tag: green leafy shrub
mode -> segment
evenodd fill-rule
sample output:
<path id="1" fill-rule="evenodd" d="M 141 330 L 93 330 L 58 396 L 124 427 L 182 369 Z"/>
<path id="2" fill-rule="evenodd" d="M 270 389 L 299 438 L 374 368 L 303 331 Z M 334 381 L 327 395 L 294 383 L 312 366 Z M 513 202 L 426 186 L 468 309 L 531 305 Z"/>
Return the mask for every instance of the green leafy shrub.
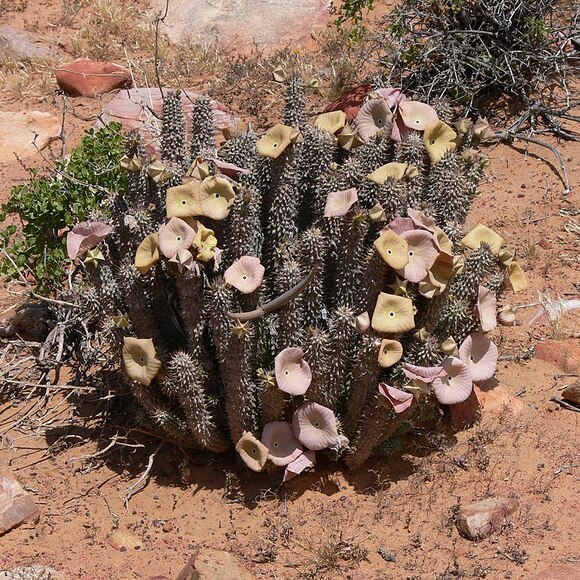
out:
<path id="1" fill-rule="evenodd" d="M 349 33 L 349 37 L 352 42 L 356 42 L 361 40 L 366 29 L 361 23 L 363 19 L 363 10 L 371 11 L 374 6 L 374 0 L 344 0 L 336 18 L 335 23 L 338 27 L 349 22 L 351 25 L 351 29 Z"/>
<path id="2" fill-rule="evenodd" d="M 107 196 L 127 188 L 127 175 L 119 168 L 119 161 L 124 152 L 124 141 L 121 124 L 112 123 L 98 131 L 90 130 L 68 158 L 56 162 L 54 175 L 40 176 L 35 168 L 30 171 L 30 182 L 12 187 L 10 199 L 1 206 L 0 222 L 5 222 L 9 215 L 15 216 L 22 224 L 21 236 L 15 225 L 6 226 L 0 233 L 0 246 L 10 255 L 19 270 L 33 275 L 38 284 L 37 289 L 40 293 L 47 293 L 59 286 L 64 274 L 67 261 L 66 242 L 63 231 L 88 218 L 90 211 L 98 207 Z M 0 264 L 0 274 L 9 280 L 18 278 L 18 271 L 9 260 L 4 259 Z"/>

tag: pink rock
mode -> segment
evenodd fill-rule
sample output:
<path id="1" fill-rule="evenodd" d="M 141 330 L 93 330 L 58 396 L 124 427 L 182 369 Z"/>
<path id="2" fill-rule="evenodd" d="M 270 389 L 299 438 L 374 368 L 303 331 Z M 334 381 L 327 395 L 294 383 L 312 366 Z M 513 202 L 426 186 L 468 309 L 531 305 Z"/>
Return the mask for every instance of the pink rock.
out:
<path id="1" fill-rule="evenodd" d="M 493 379 L 473 386 L 475 387 L 468 399 L 464 402 L 449 406 L 452 424 L 455 428 L 460 429 L 470 426 L 483 416 L 496 415 L 502 415 L 506 413 L 510 413 L 514 416 L 519 416 L 525 411 L 525 405 L 522 400 L 512 395 L 501 386 L 497 386 L 497 382 Z"/>
<path id="2" fill-rule="evenodd" d="M 20 485 L 16 480 L 7 475 L 0 474 L 0 535 L 5 533 L 27 520 L 38 517 L 39 513 L 39 509 L 32 498 Z"/>
<path id="3" fill-rule="evenodd" d="M 500 415 L 508 412 L 515 416 L 521 415 L 525 409 L 525 405 L 522 400 L 514 396 L 500 386 L 488 386 L 484 383 L 473 386 L 482 409 L 482 415 Z"/>
<path id="4" fill-rule="evenodd" d="M 56 71 L 56 79 L 59 87 L 71 96 L 78 96 L 93 97 L 111 92 L 116 89 L 127 88 L 131 86 L 132 82 L 131 74 L 129 70 L 114 63 L 83 58 L 59 66 Z"/>
<path id="5" fill-rule="evenodd" d="M 532 580 L 578 580 L 580 577 L 580 565 L 573 565 L 555 564 L 533 576 Z"/>
<path id="6" fill-rule="evenodd" d="M 255 45 L 272 50 L 281 46 L 296 46 L 302 49 L 310 42 L 312 29 L 325 27 L 333 17 L 328 10 L 329 0 L 293 0 L 289 2 L 278 0 L 237 0 L 233 1 L 199 0 L 171 0 L 164 24 L 164 30 L 171 41 L 177 44 L 191 40 L 208 42 L 235 49 L 238 53 L 254 49 Z M 151 5 L 152 14 L 163 13 L 166 9 L 166 0 L 152 0 Z"/>
<path id="7" fill-rule="evenodd" d="M 480 403 L 475 390 L 473 390 L 465 401 L 449 406 L 452 425 L 457 429 L 462 429 L 470 426 L 480 417 Z"/>
<path id="8" fill-rule="evenodd" d="M 363 84 L 348 90 L 337 99 L 325 107 L 324 112 L 343 111 L 346 113 L 348 121 L 352 121 L 356 116 L 359 110 L 369 93 L 372 92 L 372 86 L 368 84 Z"/>
<path id="9" fill-rule="evenodd" d="M 535 358 L 545 361 L 557 367 L 564 372 L 574 373 L 580 370 L 580 347 L 570 341 L 564 341 L 546 340 L 537 345 L 535 352 Z"/>
<path id="10" fill-rule="evenodd" d="M 143 135 L 149 155 L 158 153 L 159 141 L 161 130 L 161 122 L 159 118 L 162 113 L 163 100 L 159 88 L 133 88 L 128 90 L 119 92 L 104 108 L 99 121 L 94 125 L 97 129 L 102 127 L 103 123 L 118 122 L 122 124 L 125 130 L 137 129 Z M 228 127 L 235 127 L 242 121 L 224 105 L 218 101 L 213 100 L 213 111 L 216 137 L 221 136 L 221 131 Z M 191 127 L 193 105 L 199 94 L 186 89 L 182 94 L 182 103 L 188 127 Z M 164 88 L 164 93 L 172 89 Z"/>
<path id="11" fill-rule="evenodd" d="M 35 111 L 24 111 L 20 112 L 0 112 L 0 163 L 15 161 L 17 155 L 20 158 L 25 158 L 33 155 L 44 148 L 52 141 L 59 137 L 61 126 L 61 120 L 47 112 Z"/>
<path id="12" fill-rule="evenodd" d="M 514 512 L 519 506 L 519 502 L 513 499 L 503 498 L 488 498 L 488 499 L 467 505 L 460 508 L 456 524 L 460 533 L 467 538 L 473 540 L 480 540 L 499 530 L 506 523 L 508 516 Z"/>
<path id="13" fill-rule="evenodd" d="M 211 548 L 200 548 L 190 559 L 175 580 L 254 580 L 254 576 L 248 572 L 240 562 L 231 554 L 224 551 Z"/>

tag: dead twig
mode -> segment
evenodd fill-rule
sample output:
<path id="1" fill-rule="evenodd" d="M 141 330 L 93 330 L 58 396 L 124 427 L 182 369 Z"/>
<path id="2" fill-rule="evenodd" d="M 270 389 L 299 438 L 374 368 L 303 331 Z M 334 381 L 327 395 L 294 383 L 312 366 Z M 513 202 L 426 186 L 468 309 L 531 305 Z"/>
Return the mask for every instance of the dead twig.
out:
<path id="1" fill-rule="evenodd" d="M 124 499 L 124 504 L 127 513 L 129 506 L 129 502 L 132 497 L 146 486 L 154 463 L 155 457 L 165 443 L 165 441 L 161 441 L 158 445 L 153 453 L 149 457 L 146 469 L 136 482 L 127 489 Z"/>

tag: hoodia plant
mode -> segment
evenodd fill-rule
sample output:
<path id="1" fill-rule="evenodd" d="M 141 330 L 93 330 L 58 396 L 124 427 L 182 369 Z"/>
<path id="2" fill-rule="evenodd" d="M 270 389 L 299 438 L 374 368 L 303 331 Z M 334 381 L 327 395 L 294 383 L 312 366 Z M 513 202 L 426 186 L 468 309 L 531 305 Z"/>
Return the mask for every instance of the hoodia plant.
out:
<path id="1" fill-rule="evenodd" d="M 497 348 L 484 334 L 495 327 L 498 300 L 506 285 L 520 290 L 526 283 L 521 269 L 496 233 L 481 225 L 465 233 L 463 225 L 486 161 L 472 148 L 471 123 L 457 124 L 459 134 L 429 105 L 408 99 L 400 90 L 380 88 L 370 94 L 351 127 L 342 112 L 328 113 L 308 121 L 302 80 L 295 77 L 289 80 L 283 121 L 259 135 L 249 130 L 234 134 L 218 149 L 214 139 L 211 101 L 203 96 L 194 105 L 192 138 L 187 138 L 180 96 L 166 91 L 160 159 L 147 158 L 138 136 L 129 134 L 122 165 L 129 173 L 130 189 L 114 193 L 90 223 L 78 224 L 70 233 L 71 258 L 88 272 L 87 292 L 96 294 L 101 312 L 101 330 L 113 345 L 130 390 L 146 412 L 153 427 L 182 446 L 219 452 L 235 449 L 251 470 L 285 468 L 285 480 L 314 465 L 319 454 L 344 461 L 351 469 L 361 465 L 383 444 L 441 405 L 459 404 L 470 395 L 473 382 L 487 380 L 496 370 Z M 514 323 L 502 307 L 499 323 Z"/>

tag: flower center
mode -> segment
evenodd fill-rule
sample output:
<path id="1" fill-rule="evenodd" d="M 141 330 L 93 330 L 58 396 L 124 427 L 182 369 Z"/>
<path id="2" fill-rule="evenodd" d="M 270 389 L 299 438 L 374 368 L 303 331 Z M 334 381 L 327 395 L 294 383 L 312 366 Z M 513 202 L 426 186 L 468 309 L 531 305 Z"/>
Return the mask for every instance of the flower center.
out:
<path id="1" fill-rule="evenodd" d="M 320 427 L 320 423 L 317 421 L 316 421 L 313 423 L 316 428 L 319 428 Z"/>
<path id="2" fill-rule="evenodd" d="M 391 318 L 395 317 L 395 312 L 393 311 L 391 311 L 390 310 L 389 315 Z"/>
<path id="3" fill-rule="evenodd" d="M 216 192 L 214 195 L 215 198 L 218 199 L 220 198 L 220 194 Z"/>
<path id="4" fill-rule="evenodd" d="M 393 253 L 391 249 L 387 249 L 387 253 L 388 255 L 392 255 L 392 253 Z"/>
<path id="5" fill-rule="evenodd" d="M 184 198 L 181 202 L 181 204 L 185 206 L 187 203 L 187 202 Z"/>
<path id="6" fill-rule="evenodd" d="M 278 442 L 274 442 L 273 445 L 273 446 L 277 448 L 278 446 L 279 448 L 279 444 Z"/>
<path id="7" fill-rule="evenodd" d="M 182 237 L 181 236 L 177 236 L 176 239 L 177 242 L 181 242 L 182 241 Z"/>
<path id="8" fill-rule="evenodd" d="M 273 143 L 272 147 L 275 149 L 278 148 L 279 144 L 277 143 Z"/>
<path id="9" fill-rule="evenodd" d="M 413 252 L 412 250 L 408 252 L 409 257 L 413 257 L 414 255 L 414 250 Z"/>
<path id="10" fill-rule="evenodd" d="M 247 280 L 247 275 L 242 275 L 242 280 Z"/>
<path id="11" fill-rule="evenodd" d="M 257 451 L 257 449 L 256 448 L 252 448 L 251 451 L 252 454 L 256 455 Z"/>

